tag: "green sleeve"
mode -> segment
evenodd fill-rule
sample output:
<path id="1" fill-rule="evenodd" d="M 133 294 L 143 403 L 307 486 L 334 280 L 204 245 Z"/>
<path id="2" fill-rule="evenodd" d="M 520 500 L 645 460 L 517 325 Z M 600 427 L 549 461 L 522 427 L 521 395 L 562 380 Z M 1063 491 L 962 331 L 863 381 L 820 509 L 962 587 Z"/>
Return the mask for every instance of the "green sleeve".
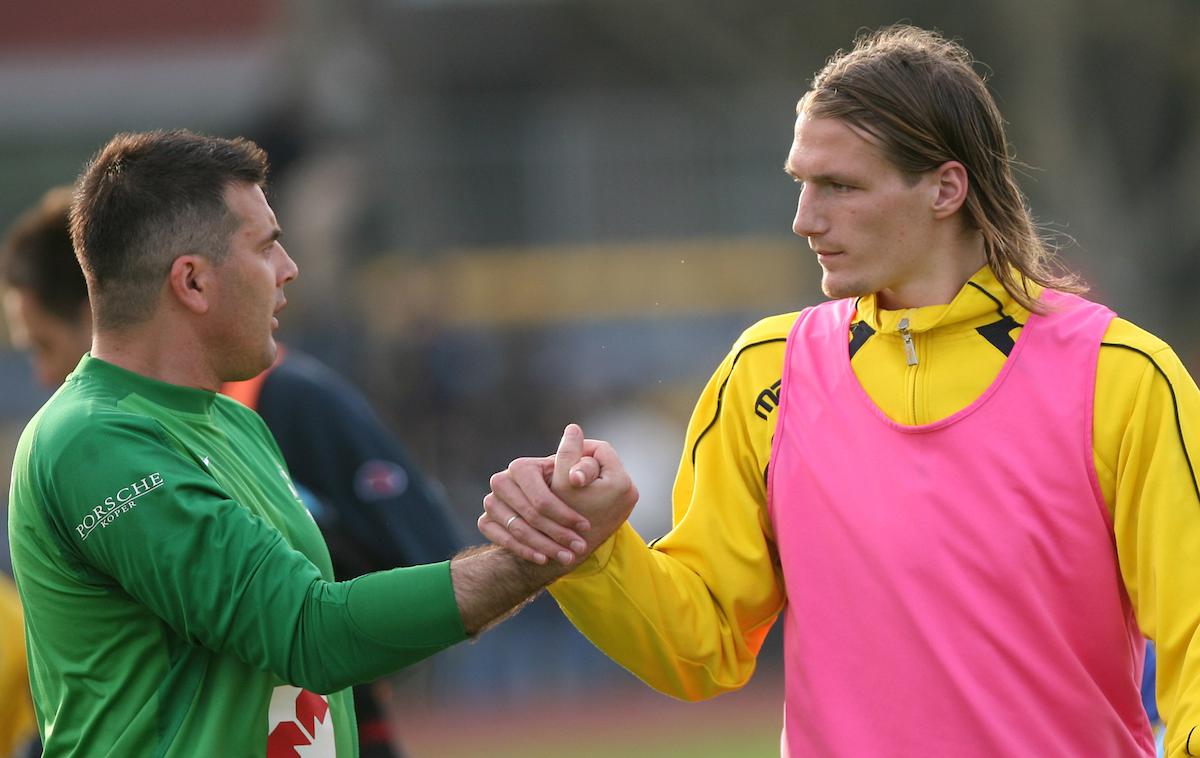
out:
<path id="1" fill-rule="evenodd" d="M 304 555 L 291 548 L 276 528 L 234 500 L 193 460 L 179 451 L 153 421 L 137 415 L 115 412 L 89 422 L 84 432 L 49 433 L 51 440 L 35 445 L 31 497 L 43 503 L 51 527 L 91 582 L 114 582 L 189 643 L 229 653 L 292 684 L 319 692 L 330 692 L 395 671 L 465 638 L 446 563 L 378 573 L 343 583 L 328 582 Z"/>

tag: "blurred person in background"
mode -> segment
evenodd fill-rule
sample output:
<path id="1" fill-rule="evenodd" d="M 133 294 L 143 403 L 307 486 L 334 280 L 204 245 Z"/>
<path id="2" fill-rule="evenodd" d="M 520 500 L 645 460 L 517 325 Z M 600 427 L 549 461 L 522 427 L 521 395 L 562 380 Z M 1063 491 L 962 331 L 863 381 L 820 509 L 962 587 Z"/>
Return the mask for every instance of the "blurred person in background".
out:
<path id="1" fill-rule="evenodd" d="M 336 579 L 350 579 L 369 572 L 446 560 L 463 547 L 450 513 L 437 488 L 415 465 L 402 444 L 386 429 L 362 394 L 310 355 L 281 347 L 271 368 L 251 380 L 223 384 L 221 391 L 257 411 L 278 443 L 297 488 L 326 539 Z M 0 252 L 5 282 L 4 304 L 13 345 L 30 353 L 38 381 L 49 388 L 59 387 L 91 346 L 92 320 L 85 279 L 71 244 L 69 221 L 72 187 L 54 187 L 15 223 Z M 366 758 L 386 758 L 399 754 L 383 711 L 367 684 L 353 688 L 361 754 Z"/>
<path id="2" fill-rule="evenodd" d="M 36 725 L 28 678 L 21 608 L 16 589 L 7 575 L 0 572 L 0 705 L 0 754 L 2 758 L 32 756 L 39 753 L 36 743 Z"/>
<path id="3" fill-rule="evenodd" d="M 533 566 L 494 546 L 470 551 L 440 563 L 377 572 L 335 583 L 330 555 L 261 417 L 216 392 L 223 384 L 256 376 L 275 362 L 277 315 L 286 303 L 282 290 L 299 272 L 279 242 L 281 231 L 265 198 L 266 156 L 252 143 L 175 131 L 118 135 L 98 153 L 81 177 L 71 215 L 73 243 L 85 275 L 93 321 L 91 349 L 23 433 L 14 464 L 10 522 L 12 565 L 23 600 L 35 707 L 48 754 L 76 754 L 100 747 L 113 754 L 182 756 L 227 754 L 357 756 L 357 732 L 347 687 L 398 670 L 477 633 L 504 618 L 566 569 L 563 565 Z M 624 490 L 625 512 L 592 521 L 596 533 L 617 528 L 635 499 L 627 476 L 601 477 L 596 499 L 612 500 L 612 490 Z M 361 478 L 367 494 L 399 494 L 395 469 Z M 622 470 L 600 450 L 608 474 Z"/>
<path id="4" fill-rule="evenodd" d="M 57 388 L 91 346 L 92 322 L 85 281 L 72 247 L 68 218 L 72 195 L 72 187 L 62 186 L 49 190 L 38 203 L 20 216 L 7 234 L 0 255 L 5 287 L 2 299 L 12 346 L 29 353 L 37 380 L 47 388 Z"/>
<path id="5" fill-rule="evenodd" d="M 1200 392 L 1170 346 L 1077 293 L 1084 289 L 1040 238 L 1015 179 L 1000 112 L 967 50 L 935 33 L 900 25 L 865 35 L 830 59 L 799 103 L 786 170 L 801 188 L 792 229 L 816 252 L 828 303 L 763 320 L 745 332 L 713 375 L 693 413 L 674 491 L 674 529 L 648 546 L 626 525 L 602 545 L 585 532 L 595 554 L 550 590 L 570 620 L 602 650 L 656 689 L 684 699 L 702 699 L 745 685 L 769 627 L 783 614 L 786 686 L 782 753 L 794 756 L 850 756 L 872 751 L 899 756 L 1154 755 L 1154 739 L 1139 693 L 1145 634 L 1157 644 L 1159 708 L 1165 719 L 1167 756 L 1200 755 L 1200 490 L 1192 457 L 1200 450 Z M 566 544 L 557 531 L 598 513 L 579 501 L 589 443 L 575 442 L 546 459 L 519 459 L 495 477 L 478 526 L 488 538 L 535 561 Z"/>
<path id="6" fill-rule="evenodd" d="M 36 205 L 24 212 L 8 231 L 0 248 L 0 265 L 5 286 L 3 296 L 4 310 L 11 343 L 30 355 L 38 381 L 48 388 L 57 387 L 89 348 L 91 340 L 91 318 L 85 283 L 72 249 L 68 221 L 68 213 L 72 195 L 71 187 L 57 187 L 47 192 Z M 6 715 L 22 722 L 25 730 L 23 741 L 35 743 L 25 750 L 30 754 L 37 754 L 36 723 L 33 719 L 19 601 L 15 588 L 0 599 L 12 605 L 5 613 L 6 626 L 13 621 L 16 626 L 7 631 L 0 642 L 7 664 L 20 661 L 19 673 L 14 666 L 4 680 L 15 685 L 18 672 L 28 708 L 27 714 L 20 704 Z M 0 698 L 0 702 L 20 703 L 13 688 L 7 688 L 10 695 Z M 0 748 L 0 755 L 10 754 Z"/>
<path id="7" fill-rule="evenodd" d="M 463 547 L 450 513 L 436 486 L 422 474 L 400 442 L 386 429 L 362 394 L 310 355 L 280 345 L 273 367 L 253 379 L 223 384 L 221 392 L 258 411 L 277 442 L 306 507 L 312 512 L 329 549 L 335 577 L 343 580 L 399 566 L 414 566 L 448 559 Z M 398 754 L 384 710 L 368 685 L 353 687 L 362 758 L 383 758 Z"/>

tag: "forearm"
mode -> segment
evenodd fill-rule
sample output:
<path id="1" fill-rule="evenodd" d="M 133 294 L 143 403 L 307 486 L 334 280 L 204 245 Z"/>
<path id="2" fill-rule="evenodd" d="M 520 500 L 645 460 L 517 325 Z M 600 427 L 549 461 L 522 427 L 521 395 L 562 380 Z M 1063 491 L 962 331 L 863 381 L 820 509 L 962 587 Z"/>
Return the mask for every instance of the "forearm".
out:
<path id="1" fill-rule="evenodd" d="M 449 563 L 455 598 L 462 620 L 463 627 L 468 635 L 476 635 L 520 609 L 550 583 L 570 570 L 554 562 L 542 565 L 527 562 L 496 546 L 486 546 L 466 549 Z"/>
<path id="2" fill-rule="evenodd" d="M 388 675 L 466 639 L 454 597 L 448 562 L 372 573 L 347 582 L 327 582 L 317 579 L 291 589 L 276 583 L 250 593 L 236 615 L 238 619 L 225 644 L 245 659 L 271 670 L 289 682 L 319 692 L 330 692 Z M 291 614 L 252 612 L 251 607 L 263 608 L 263 601 L 253 597 L 266 592 L 299 593 L 302 598 Z"/>
<path id="3" fill-rule="evenodd" d="M 770 562 L 730 564 L 718 568 L 702 561 L 693 564 L 680 552 L 648 548 L 631 527 L 624 527 L 576 572 L 550 586 L 550 591 L 571 622 L 601 650 L 652 687 L 668 695 L 687 700 L 701 700 L 743 686 L 754 671 L 757 653 L 783 602 Z M 734 601 L 735 586 L 755 589 Z"/>

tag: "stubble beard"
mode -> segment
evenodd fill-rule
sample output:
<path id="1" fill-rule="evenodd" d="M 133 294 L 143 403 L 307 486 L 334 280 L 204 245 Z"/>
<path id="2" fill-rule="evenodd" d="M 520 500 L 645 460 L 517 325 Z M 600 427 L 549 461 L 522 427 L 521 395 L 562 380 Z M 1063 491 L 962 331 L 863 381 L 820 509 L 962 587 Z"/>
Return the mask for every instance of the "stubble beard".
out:
<path id="1" fill-rule="evenodd" d="M 840 299 L 865 296 L 871 294 L 875 291 L 870 284 L 860 278 L 848 279 L 842 278 L 841 280 L 827 271 L 823 271 L 821 286 L 823 294 L 830 299 Z"/>
<path id="2" fill-rule="evenodd" d="M 278 346 L 273 337 L 269 335 L 266 342 L 252 357 L 248 354 L 238 361 L 236 365 L 230 366 L 226 376 L 222 377 L 222 381 L 242 381 L 256 377 L 273 364 L 278 351 Z"/>

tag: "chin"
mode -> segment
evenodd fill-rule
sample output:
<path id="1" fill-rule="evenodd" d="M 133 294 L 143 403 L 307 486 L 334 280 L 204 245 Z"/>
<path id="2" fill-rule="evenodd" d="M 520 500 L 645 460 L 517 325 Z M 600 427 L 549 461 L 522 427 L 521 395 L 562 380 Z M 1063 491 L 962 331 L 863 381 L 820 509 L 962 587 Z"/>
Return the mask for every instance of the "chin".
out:
<path id="1" fill-rule="evenodd" d="M 274 362 L 277 351 L 276 343 L 272 339 L 268 346 L 254 359 L 247 358 L 229 370 L 227 375 L 222 377 L 222 381 L 228 382 L 233 381 L 242 381 L 254 378 L 270 367 Z"/>
<path id="2" fill-rule="evenodd" d="M 832 276 L 827 273 L 822 279 L 821 286 L 822 292 L 831 299 L 839 299 L 864 296 L 872 293 L 877 290 L 861 280 L 850 280 L 840 277 Z"/>

